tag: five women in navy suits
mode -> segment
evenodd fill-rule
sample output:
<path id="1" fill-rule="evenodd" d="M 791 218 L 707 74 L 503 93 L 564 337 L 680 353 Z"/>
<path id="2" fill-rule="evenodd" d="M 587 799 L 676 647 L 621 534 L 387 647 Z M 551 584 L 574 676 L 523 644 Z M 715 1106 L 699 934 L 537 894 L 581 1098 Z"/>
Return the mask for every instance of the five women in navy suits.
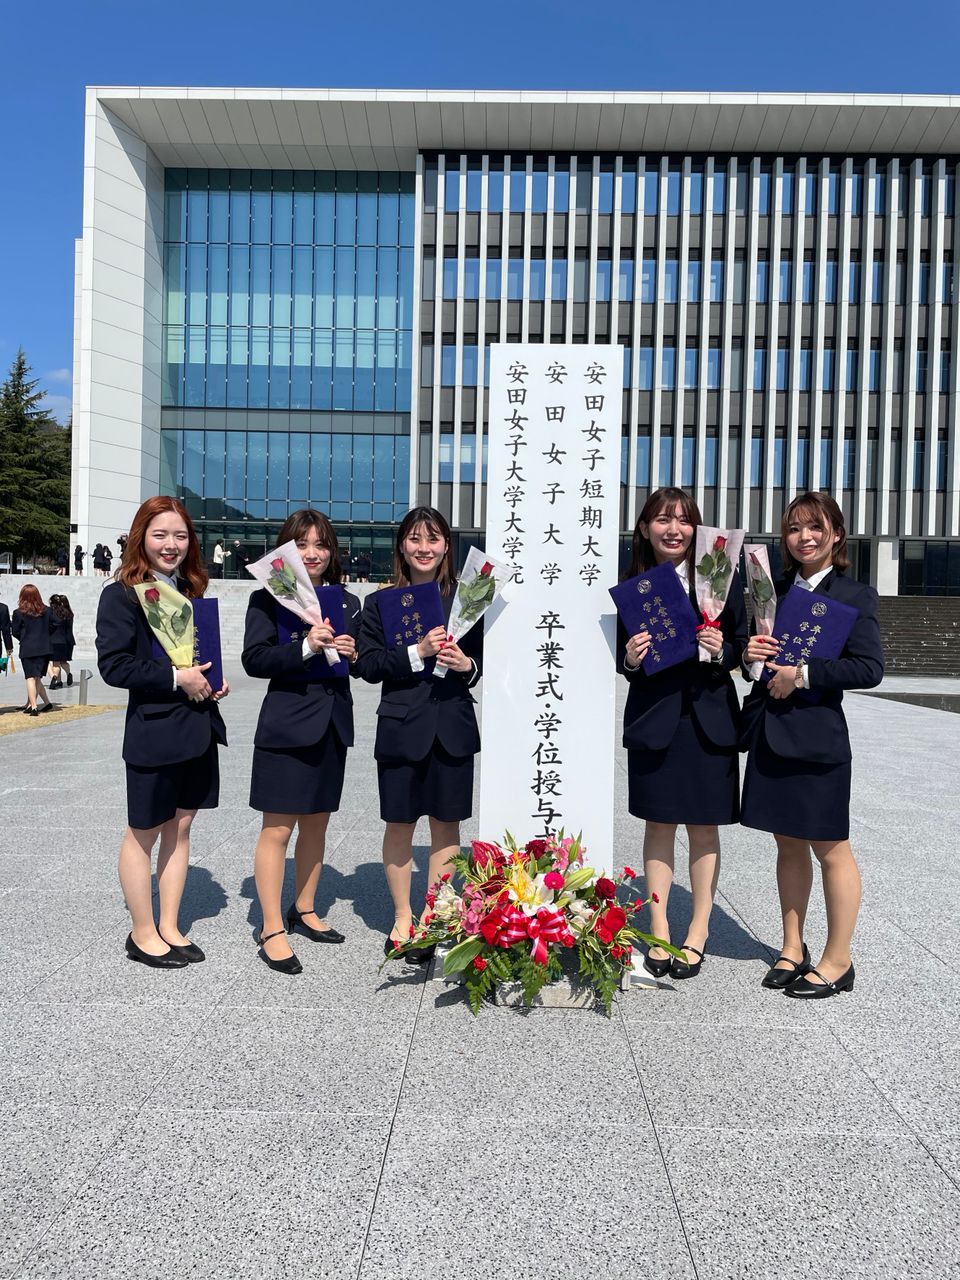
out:
<path id="1" fill-rule="evenodd" d="M 735 570 L 719 628 L 705 627 L 700 633 L 701 644 L 712 654 L 709 663 L 695 657 L 650 676 L 640 666 L 652 640 L 646 629 L 630 637 L 619 624 L 618 667 L 630 684 L 624 716 L 623 743 L 628 753 L 629 812 L 645 821 L 643 856 L 648 891 L 655 896 L 651 904 L 651 932 L 669 941 L 667 903 L 673 879 L 676 830 L 679 823 L 687 826 L 692 911 L 683 946 L 687 961 L 672 960 L 660 949 L 651 949 L 644 966 L 656 976 L 693 977 L 699 972 L 707 940 L 720 863 L 719 827 L 739 821 L 739 776 L 737 750 L 738 703 L 729 672 L 739 666 L 746 637 L 746 617 L 742 590 Z M 658 564 L 672 563 L 685 590 L 693 597 L 695 537 L 701 517 L 695 501 L 681 489 L 666 486 L 653 493 L 642 508 L 634 533 L 631 577 Z"/>
<path id="2" fill-rule="evenodd" d="M 242 664 L 248 675 L 270 680 L 261 708 L 255 736 L 250 805 L 264 815 L 255 857 L 255 876 L 263 920 L 259 953 L 270 967 L 286 973 L 299 973 L 302 968 L 285 937 L 297 929 L 316 942 L 341 943 L 345 937 L 320 919 L 314 909 L 330 815 L 340 807 L 347 751 L 354 743 L 352 700 L 348 675 L 334 674 L 321 650 L 331 646 L 352 666 L 356 663 L 360 605 L 355 595 L 345 592 L 344 630 L 337 634 L 329 621 L 311 627 L 281 607 L 264 588 L 252 593 L 247 612 Z M 277 546 L 294 540 L 314 587 L 341 583 L 342 575 L 337 537 L 327 516 L 306 508 L 293 513 L 279 530 Z M 281 900 L 286 852 L 294 827 L 299 829 L 295 846 L 296 894 L 283 922 Z"/>
<path id="3" fill-rule="evenodd" d="M 367 598 L 361 619 L 359 669 L 365 681 L 382 684 L 375 746 L 381 815 L 386 824 L 383 845 L 384 868 L 394 905 L 394 922 L 383 948 L 389 955 L 395 941 L 407 939 L 411 925 L 412 842 L 417 819 L 428 815 L 431 834 L 428 885 L 436 883 L 460 848 L 459 823 L 472 813 L 474 758 L 481 745 L 471 688 L 480 679 L 482 660 L 482 627 L 476 626 L 467 634 L 462 647 L 451 639 L 444 626 L 435 626 L 415 645 L 395 647 L 387 643 L 377 592 Z M 436 509 L 418 506 L 403 518 L 396 537 L 393 586 L 437 582 L 447 619 L 456 589 L 449 524 Z M 428 951 L 406 953 L 407 960 L 428 959 Z M 449 669 L 442 680 L 432 675 L 437 664 Z"/>
<path id="4" fill-rule="evenodd" d="M 105 587 L 99 599 L 96 640 L 100 673 L 107 684 L 129 690 L 122 754 L 126 765 L 128 824 L 121 846 L 118 872 L 133 926 L 125 947 L 130 958 L 154 967 L 173 968 L 205 959 L 202 951 L 178 930 L 178 914 L 188 868 L 190 828 L 197 809 L 217 807 L 219 795 L 218 747 L 227 740 L 218 704 L 229 688 L 212 689 L 205 674 L 210 663 L 179 669 L 154 651 L 153 636 L 133 587 L 144 582 L 165 581 L 190 599 L 204 595 L 208 580 L 197 537 L 185 507 L 172 497 L 154 497 L 143 503 L 132 522 L 126 553 L 113 583 Z M 154 921 L 151 886 L 151 853 L 159 838 L 157 877 L 159 896 L 159 924 Z"/>
<path id="5" fill-rule="evenodd" d="M 778 848 L 777 876 L 783 923 L 782 953 L 762 982 L 795 998 L 826 998 L 853 987 L 855 973 L 849 950 L 860 904 L 861 880 L 849 840 L 851 750 L 842 705 L 843 689 L 866 689 L 878 684 L 884 674 L 876 591 L 843 575 L 848 563 L 843 515 L 835 500 L 825 493 L 804 493 L 789 503 L 782 520 L 781 553 L 789 574 L 776 586 L 779 597 L 794 583 L 852 606 L 860 612 L 839 659 L 815 658 L 795 666 L 777 663 L 777 637 L 751 636 L 745 652 L 746 662 L 764 661 L 773 674 L 768 684 L 756 683 L 744 706 L 743 739 L 748 746 L 741 821 L 744 825 L 774 833 Z M 827 942 L 815 969 L 802 935 L 812 883 L 811 849 L 821 868 L 827 918 Z"/>

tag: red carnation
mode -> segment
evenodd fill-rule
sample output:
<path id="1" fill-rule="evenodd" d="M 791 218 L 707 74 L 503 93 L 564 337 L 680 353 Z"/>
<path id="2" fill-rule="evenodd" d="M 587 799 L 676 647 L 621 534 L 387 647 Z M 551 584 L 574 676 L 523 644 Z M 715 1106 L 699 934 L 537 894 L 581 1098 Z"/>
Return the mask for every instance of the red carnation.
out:
<path id="1" fill-rule="evenodd" d="M 635 878 L 637 873 L 629 866 L 625 866 L 623 870 L 624 877 L 631 879 Z"/>
<path id="2" fill-rule="evenodd" d="M 625 954 L 624 948 L 618 945 L 611 948 L 611 956 L 618 959 Z"/>
<path id="3" fill-rule="evenodd" d="M 450 872 L 443 873 L 440 878 L 442 884 L 450 879 Z"/>
<path id="4" fill-rule="evenodd" d="M 144 592 L 144 597 L 147 602 L 151 604 L 157 604 L 160 600 L 160 591 L 156 588 L 149 588 Z"/>
<path id="5" fill-rule="evenodd" d="M 660 899 L 656 892 L 651 893 L 651 898 L 654 903 L 659 904 Z"/>
<path id="6" fill-rule="evenodd" d="M 489 562 L 485 562 L 480 570 L 480 576 L 489 576 L 493 569 L 493 565 Z"/>
<path id="7" fill-rule="evenodd" d="M 604 911 L 600 918 L 600 927 L 610 932 L 612 935 L 617 933 L 625 926 L 627 918 L 624 910 L 618 906 L 611 906 Z"/>
<path id="8" fill-rule="evenodd" d="M 555 871 L 551 871 L 545 875 L 544 880 L 545 887 L 551 890 L 557 891 L 561 890 L 564 886 L 565 881 L 563 875 Z"/>
<path id="9" fill-rule="evenodd" d="M 478 972 L 482 972 L 487 966 L 487 960 L 480 956 L 478 956 L 473 959 L 473 966 Z"/>
<path id="10" fill-rule="evenodd" d="M 274 570 L 279 572 L 283 570 L 285 562 L 284 562 L 283 558 L 278 557 L 271 561 L 271 566 Z"/>
<path id="11" fill-rule="evenodd" d="M 595 882 L 595 890 L 597 897 L 607 900 L 615 898 L 616 893 L 616 885 L 610 878 L 602 877 Z"/>
<path id="12" fill-rule="evenodd" d="M 714 545 L 714 550 L 719 551 L 724 549 L 727 543 L 727 538 L 721 535 L 716 538 Z"/>

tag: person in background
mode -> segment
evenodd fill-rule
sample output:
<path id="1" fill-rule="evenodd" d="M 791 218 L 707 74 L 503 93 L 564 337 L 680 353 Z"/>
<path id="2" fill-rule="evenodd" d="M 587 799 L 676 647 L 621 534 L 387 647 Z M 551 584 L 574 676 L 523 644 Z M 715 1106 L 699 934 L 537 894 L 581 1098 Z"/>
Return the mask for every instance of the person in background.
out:
<path id="1" fill-rule="evenodd" d="M 231 554 L 230 550 L 225 550 L 223 540 L 218 540 L 215 544 L 212 557 L 213 571 L 213 577 L 216 579 L 223 579 L 224 575 L 224 562 Z"/>
<path id="2" fill-rule="evenodd" d="M 243 578 L 246 566 L 250 561 L 250 557 L 243 544 L 239 539 L 235 539 L 232 548 L 230 552 L 225 552 L 225 556 L 232 554 L 235 560 L 236 574 L 237 578 Z"/>
<path id="3" fill-rule="evenodd" d="M 107 545 L 103 543 L 102 552 L 102 557 L 104 568 L 104 572 L 103 576 L 109 576 L 113 558 L 112 553 Z"/>
<path id="4" fill-rule="evenodd" d="M 128 539 L 128 535 L 124 533 L 119 535 L 116 541 L 118 546 L 121 562 L 125 551 Z"/>
<path id="5" fill-rule="evenodd" d="M 18 639 L 20 662 L 27 686 L 28 702 L 23 709 L 26 714 L 36 717 L 40 712 L 36 702 L 41 701 L 43 712 L 54 708 L 41 681 L 52 657 L 50 627 L 50 611 L 44 604 L 37 588 L 31 584 L 25 584 L 21 589 L 17 608 L 12 615 L 11 627 L 12 635 Z"/>
<path id="6" fill-rule="evenodd" d="M 61 594 L 52 594 L 50 602 L 50 629 L 52 649 L 51 671 L 52 677 L 49 687 L 53 691 L 64 687 L 63 675 L 66 674 L 66 683 L 68 687 L 73 685 L 73 678 L 70 667 L 75 645 L 73 626 L 74 615 L 67 597 Z"/>
<path id="7" fill-rule="evenodd" d="M 62 545 L 58 547 L 55 558 L 56 567 L 56 576 L 67 576 L 68 571 L 69 559 L 68 551 L 66 546 Z"/>
<path id="8" fill-rule="evenodd" d="M 9 658 L 13 656 L 14 649 L 10 615 L 7 605 L 0 600 L 0 639 L 5 653 L 4 666 Z"/>
<path id="9" fill-rule="evenodd" d="M 83 572 L 83 559 L 86 554 L 83 550 L 81 544 L 76 544 L 73 554 L 75 575 L 82 576 Z"/>
<path id="10" fill-rule="evenodd" d="M 96 576 L 106 576 L 106 564 L 103 553 L 104 549 L 102 544 L 98 542 L 95 546 L 92 554 L 94 574 Z"/>

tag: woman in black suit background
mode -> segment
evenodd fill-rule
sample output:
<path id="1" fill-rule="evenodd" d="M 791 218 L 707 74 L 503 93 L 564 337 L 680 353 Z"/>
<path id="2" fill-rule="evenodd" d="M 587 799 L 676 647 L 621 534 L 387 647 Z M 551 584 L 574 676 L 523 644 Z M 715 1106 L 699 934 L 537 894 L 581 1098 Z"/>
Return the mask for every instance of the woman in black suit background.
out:
<path id="1" fill-rule="evenodd" d="M 66 596 L 62 594 L 52 594 L 50 602 L 50 628 L 52 651 L 51 665 L 52 675 L 50 689 L 55 690 L 64 688 L 63 674 L 66 674 L 68 686 L 72 686 L 73 682 L 70 666 L 75 646 L 75 638 L 73 628 L 74 614 Z"/>
<path id="2" fill-rule="evenodd" d="M 719 628 L 708 627 L 699 632 L 702 645 L 712 653 L 709 663 L 695 657 L 650 676 L 640 666 L 651 642 L 646 629 L 629 638 L 621 622 L 618 627 L 618 668 L 630 682 L 624 717 L 623 743 L 628 752 L 629 813 L 645 821 L 643 855 L 647 890 L 658 899 L 651 902 L 651 932 L 669 941 L 667 903 L 674 876 L 676 826 L 685 824 L 688 838 L 692 911 L 683 946 L 688 961 L 673 960 L 657 949 L 651 949 L 643 964 L 656 977 L 692 978 L 699 973 L 707 941 L 720 864 L 719 826 L 738 822 L 739 772 L 737 750 L 738 702 L 729 672 L 739 666 L 747 631 L 743 593 L 735 570 Z M 660 564 L 671 563 L 695 607 L 693 558 L 700 513 L 695 501 L 681 489 L 668 487 L 657 490 L 645 503 L 634 531 L 631 577 Z"/>
<path id="3" fill-rule="evenodd" d="M 795 998 L 826 998 L 853 988 L 855 973 L 849 951 L 861 899 L 861 879 L 849 840 L 849 807 L 852 756 L 842 704 L 843 690 L 872 688 L 883 678 L 883 661 L 876 590 L 844 576 L 849 563 L 843 514 L 835 500 L 826 493 L 803 493 L 789 504 L 782 519 L 781 552 L 788 576 L 776 584 L 778 598 L 794 583 L 858 609 L 859 616 L 838 659 L 813 658 L 796 666 L 777 664 L 777 637 L 751 636 L 744 655 L 745 662 L 764 661 L 773 674 L 768 684 L 757 682 L 744 705 L 743 741 L 749 744 L 744 783 L 742 825 L 774 833 L 778 851 L 777 876 L 783 923 L 782 953 L 761 983 Z M 815 969 L 802 936 L 812 883 L 811 849 L 820 865 L 827 913 L 827 941 Z"/>
<path id="4" fill-rule="evenodd" d="M 167 656 L 155 656 L 152 633 L 133 586 L 162 579 L 189 598 L 202 597 L 208 582 L 196 533 L 185 507 L 173 497 L 153 497 L 142 504 L 132 523 L 125 555 L 114 582 L 105 587 L 99 599 L 96 640 L 100 675 L 108 685 L 129 690 L 122 755 L 126 765 L 128 824 L 120 849 L 119 876 L 133 925 L 125 947 L 129 958 L 154 967 L 175 968 L 204 959 L 204 953 L 179 931 L 178 914 L 188 869 L 191 824 L 198 809 L 217 807 L 219 799 L 218 745 L 226 745 L 225 727 L 217 704 L 229 688 L 211 689 L 205 674 L 210 664 L 176 669 Z M 160 924 L 154 922 L 151 886 L 151 853 L 158 839 L 157 875 Z"/>
<path id="5" fill-rule="evenodd" d="M 255 733 L 250 805 L 262 813 L 262 827 L 255 854 L 255 875 L 263 922 L 259 942 L 261 956 L 272 969 L 295 974 L 303 969 L 285 938 L 297 928 L 315 942 L 342 943 L 345 937 L 318 917 L 313 906 L 324 860 L 326 832 L 330 816 L 340 806 L 347 751 L 355 742 L 349 676 L 332 674 L 321 649 L 332 645 L 352 666 L 356 661 L 360 606 L 357 596 L 344 592 L 345 632 L 336 635 L 327 621 L 322 625 L 299 624 L 292 638 L 281 644 L 278 628 L 278 604 L 264 588 L 253 592 L 248 605 L 242 664 L 248 675 L 270 680 Z M 290 515 L 277 535 L 277 546 L 294 540 L 314 586 L 340 583 L 342 575 L 337 539 L 328 517 L 306 508 Z M 296 895 L 283 920 L 281 899 L 287 846 L 295 826 Z"/>
<path id="6" fill-rule="evenodd" d="M 23 710 L 27 715 L 38 716 L 41 709 L 37 705 L 39 698 L 43 711 L 52 710 L 53 706 L 42 683 L 52 656 L 52 647 L 50 621 L 50 610 L 44 605 L 38 589 L 31 584 L 26 584 L 21 588 L 17 607 L 12 615 L 11 626 L 12 634 L 19 642 L 19 652 L 22 670 L 26 680 L 28 701 Z"/>
<path id="7" fill-rule="evenodd" d="M 375 748 L 377 762 L 381 817 L 386 823 L 383 844 L 384 868 L 394 905 L 394 923 L 383 947 L 388 956 L 396 941 L 408 939 L 411 922 L 412 841 L 418 818 L 428 815 L 431 835 L 427 886 L 436 883 L 460 848 L 460 823 L 472 813 L 474 758 L 481 745 L 471 688 L 480 679 L 482 659 L 482 627 L 476 626 L 466 636 L 462 647 L 447 637 L 446 626 L 436 626 L 416 645 L 393 647 L 386 643 L 377 592 L 366 599 L 361 619 L 359 670 L 365 681 L 382 684 Z M 396 536 L 393 586 L 438 582 L 446 620 L 456 592 L 449 523 L 436 509 L 419 506 L 405 516 Z M 427 949 L 406 952 L 407 960 L 426 960 L 431 952 Z M 447 677 L 437 680 L 432 673 L 438 663 L 448 668 Z"/>

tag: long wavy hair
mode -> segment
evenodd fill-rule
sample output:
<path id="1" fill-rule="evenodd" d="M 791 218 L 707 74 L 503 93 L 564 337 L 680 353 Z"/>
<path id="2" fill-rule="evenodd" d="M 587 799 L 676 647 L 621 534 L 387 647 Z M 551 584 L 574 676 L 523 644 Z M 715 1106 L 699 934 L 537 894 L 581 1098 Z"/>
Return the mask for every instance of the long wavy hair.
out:
<path id="1" fill-rule="evenodd" d="M 447 549 L 436 574 L 436 579 L 442 596 L 449 595 L 455 581 L 451 529 L 445 517 L 436 509 L 426 506 L 418 506 L 411 510 L 402 520 L 397 532 L 394 551 L 393 586 L 405 585 L 410 582 L 409 569 L 402 550 L 404 540 L 419 526 L 424 526 L 430 533 L 441 537 L 446 541 Z"/>
<path id="2" fill-rule="evenodd" d="M 834 498 L 824 491 L 803 493 L 792 500 L 784 511 L 781 524 L 781 536 L 780 549 L 784 569 L 796 571 L 799 567 L 789 552 L 786 539 L 789 525 L 795 521 L 819 522 L 832 531 L 841 534 L 832 550 L 832 564 L 835 569 L 845 571 L 850 564 L 844 518 L 841 508 Z"/>
<path id="3" fill-rule="evenodd" d="M 38 588 L 32 584 L 26 584 L 20 589 L 17 608 L 22 614 L 30 616 L 40 616 L 44 611 L 45 607 Z"/>
<path id="4" fill-rule="evenodd" d="M 66 596 L 62 594 L 52 594 L 50 598 L 50 607 L 53 614 L 62 621 L 68 621 L 73 619 L 74 613 Z"/>
<path id="5" fill-rule="evenodd" d="M 189 536 L 187 553 L 177 570 L 177 576 L 188 584 L 186 594 L 191 598 L 202 597 L 210 578 L 204 566 L 199 542 L 191 519 L 185 507 L 178 499 L 167 496 L 156 496 L 146 500 L 137 511 L 130 528 L 127 544 L 121 564 L 114 575 L 115 580 L 130 588 L 155 578 L 145 552 L 145 535 L 150 524 L 158 515 L 175 514 L 185 523 Z"/>
<path id="6" fill-rule="evenodd" d="M 307 508 L 293 512 L 289 515 L 279 531 L 276 541 L 278 547 L 289 541 L 296 541 L 305 537 L 311 530 L 315 530 L 321 545 L 330 550 L 330 559 L 327 567 L 322 576 L 322 582 L 329 584 L 339 584 L 342 580 L 342 571 L 338 541 L 332 523 L 326 515 L 313 509 Z"/>
<path id="7" fill-rule="evenodd" d="M 666 509 L 672 511 L 678 504 L 685 518 L 694 526 L 694 534 L 685 558 L 691 566 L 695 556 L 695 530 L 702 522 L 702 517 L 698 506 L 694 499 L 682 489 L 670 485 L 658 489 L 648 497 L 638 517 L 632 540 L 632 560 L 628 576 L 632 577 L 653 567 L 656 561 L 651 541 L 642 533 L 641 524 L 648 524 Z"/>

